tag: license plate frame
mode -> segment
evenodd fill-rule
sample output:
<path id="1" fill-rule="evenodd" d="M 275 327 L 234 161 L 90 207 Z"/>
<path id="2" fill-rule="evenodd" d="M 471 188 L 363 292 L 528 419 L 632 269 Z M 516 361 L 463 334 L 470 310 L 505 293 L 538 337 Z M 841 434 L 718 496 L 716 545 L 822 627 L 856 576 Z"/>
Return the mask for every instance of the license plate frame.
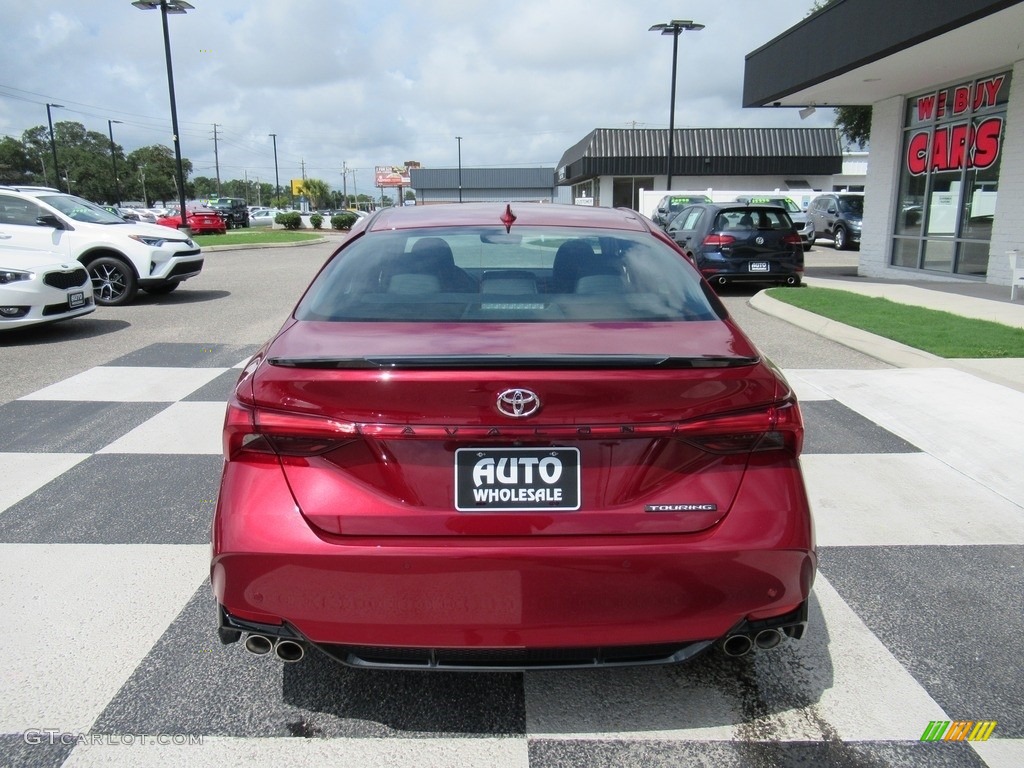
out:
<path id="1" fill-rule="evenodd" d="M 67 301 L 69 309 L 75 309 L 83 307 L 86 303 L 84 291 L 78 291 L 76 292 L 69 292 L 67 295 Z"/>
<path id="2" fill-rule="evenodd" d="M 766 273 L 770 271 L 770 263 L 766 261 L 760 261 L 752 262 L 754 261 L 748 263 L 748 271 L 754 273 Z"/>
<path id="3" fill-rule="evenodd" d="M 455 482 L 454 499 L 455 509 L 460 512 L 571 512 L 581 508 L 581 465 L 579 448 L 570 447 L 494 447 L 482 446 L 456 449 L 454 462 Z"/>

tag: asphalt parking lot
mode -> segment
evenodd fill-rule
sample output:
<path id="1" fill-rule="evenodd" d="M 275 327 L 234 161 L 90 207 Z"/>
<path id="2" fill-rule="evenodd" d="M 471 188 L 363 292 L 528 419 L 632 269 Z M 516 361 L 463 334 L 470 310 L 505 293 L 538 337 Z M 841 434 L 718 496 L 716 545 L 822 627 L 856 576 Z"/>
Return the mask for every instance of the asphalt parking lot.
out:
<path id="1" fill-rule="evenodd" d="M 951 369 L 901 370 L 750 308 L 751 289 L 728 291 L 723 300 L 758 346 L 784 370 L 800 396 L 808 429 L 803 465 L 815 514 L 821 562 L 806 639 L 735 660 L 713 653 L 682 666 L 592 671 L 470 674 L 352 671 L 315 656 L 288 666 L 216 642 L 207 576 L 209 519 L 218 490 L 220 413 L 238 367 L 280 324 L 334 243 L 281 249 L 209 252 L 203 274 L 173 293 L 0 339 L 0 422 L 6 434 L 0 469 L 8 480 L 0 490 L 0 608 L 11 628 L 0 642 L 0 766 L 329 764 L 351 766 L 849 766 L 926 765 L 1007 767 L 1024 765 L 1024 708 L 1020 699 L 1024 579 L 1024 482 L 1005 462 L 1019 438 L 1024 394 Z M 996 722 L 986 742 L 921 741 L 931 722 Z M 807 265 L 840 269 L 857 255 L 816 246 Z"/>

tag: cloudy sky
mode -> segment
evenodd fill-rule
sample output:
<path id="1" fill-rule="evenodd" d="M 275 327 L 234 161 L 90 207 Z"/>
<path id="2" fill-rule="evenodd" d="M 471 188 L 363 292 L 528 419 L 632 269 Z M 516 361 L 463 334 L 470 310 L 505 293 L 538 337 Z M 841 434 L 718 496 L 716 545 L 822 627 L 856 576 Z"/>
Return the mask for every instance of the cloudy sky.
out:
<path id="1" fill-rule="evenodd" d="M 342 188 L 342 166 L 355 170 L 348 178 L 348 191 L 370 192 L 374 166 L 419 161 L 426 167 L 456 167 L 460 135 L 463 167 L 555 167 L 564 151 L 597 127 L 668 128 L 672 41 L 647 30 L 654 23 L 687 18 L 707 25 L 703 31 L 683 33 L 680 39 L 676 127 L 812 127 L 832 125 L 831 110 L 801 122 L 795 110 L 742 109 L 743 58 L 806 16 L 813 0 L 638 0 L 377 0 L 192 0 L 193 12 L 168 16 L 182 154 L 193 162 L 194 175 L 215 176 L 213 129 L 217 125 L 220 177 L 274 181 L 272 134 L 276 134 L 280 182 L 306 174 Z M 53 110 L 54 122 L 71 119 L 105 135 L 112 118 L 115 141 L 128 152 L 149 144 L 173 145 L 160 12 L 136 10 L 128 0 L 0 0 L 5 38 L 0 50 L 0 134 L 20 139 L 24 130 L 46 124 L 46 103 L 65 105 Z"/>

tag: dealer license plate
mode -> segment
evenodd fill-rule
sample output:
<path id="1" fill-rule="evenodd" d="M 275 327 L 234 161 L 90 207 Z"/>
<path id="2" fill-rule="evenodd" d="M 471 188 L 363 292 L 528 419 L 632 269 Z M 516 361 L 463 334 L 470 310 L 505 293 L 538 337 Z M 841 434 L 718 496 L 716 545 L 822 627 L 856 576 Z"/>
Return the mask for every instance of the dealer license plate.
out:
<path id="1" fill-rule="evenodd" d="M 561 447 L 537 448 L 488 448 L 457 448 L 455 458 L 455 506 L 458 511 L 570 511 L 580 509 L 580 455 L 578 449 Z"/>
<path id="2" fill-rule="evenodd" d="M 69 309 L 74 309 L 85 305 L 85 297 L 84 292 L 72 292 L 67 294 Z"/>
<path id="3" fill-rule="evenodd" d="M 751 272 L 769 272 L 770 266 L 768 262 L 750 262 L 748 265 L 748 270 Z"/>

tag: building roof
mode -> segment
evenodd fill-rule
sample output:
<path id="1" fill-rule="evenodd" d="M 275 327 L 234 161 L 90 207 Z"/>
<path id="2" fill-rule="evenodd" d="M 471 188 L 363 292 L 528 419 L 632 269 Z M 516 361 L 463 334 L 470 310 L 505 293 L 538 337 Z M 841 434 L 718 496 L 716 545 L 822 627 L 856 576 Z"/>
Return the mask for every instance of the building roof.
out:
<path id="1" fill-rule="evenodd" d="M 672 174 L 677 176 L 791 174 L 805 175 L 832 174 L 841 171 L 843 151 L 838 132 L 832 128 L 689 128 L 674 130 Z M 603 175 L 623 176 L 658 175 L 666 173 L 668 129 L 614 129 L 598 128 L 564 153 L 558 165 L 558 184 L 566 185 Z"/>
<path id="2" fill-rule="evenodd" d="M 993 72 L 1020 59 L 1021 31 L 1024 27 L 1024 3 L 1019 0 L 900 0 L 836 0 L 746 56 L 743 96 L 743 107 L 869 105 L 900 94 L 912 94 L 977 73 Z"/>
<path id="3" fill-rule="evenodd" d="M 410 170 L 411 186 L 418 191 L 422 189 L 458 189 L 461 176 L 461 185 L 464 190 L 518 189 L 529 189 L 546 188 L 550 190 L 554 187 L 554 169 L 550 167 L 537 168 L 464 168 L 460 170 L 456 168 L 415 168 Z"/>

